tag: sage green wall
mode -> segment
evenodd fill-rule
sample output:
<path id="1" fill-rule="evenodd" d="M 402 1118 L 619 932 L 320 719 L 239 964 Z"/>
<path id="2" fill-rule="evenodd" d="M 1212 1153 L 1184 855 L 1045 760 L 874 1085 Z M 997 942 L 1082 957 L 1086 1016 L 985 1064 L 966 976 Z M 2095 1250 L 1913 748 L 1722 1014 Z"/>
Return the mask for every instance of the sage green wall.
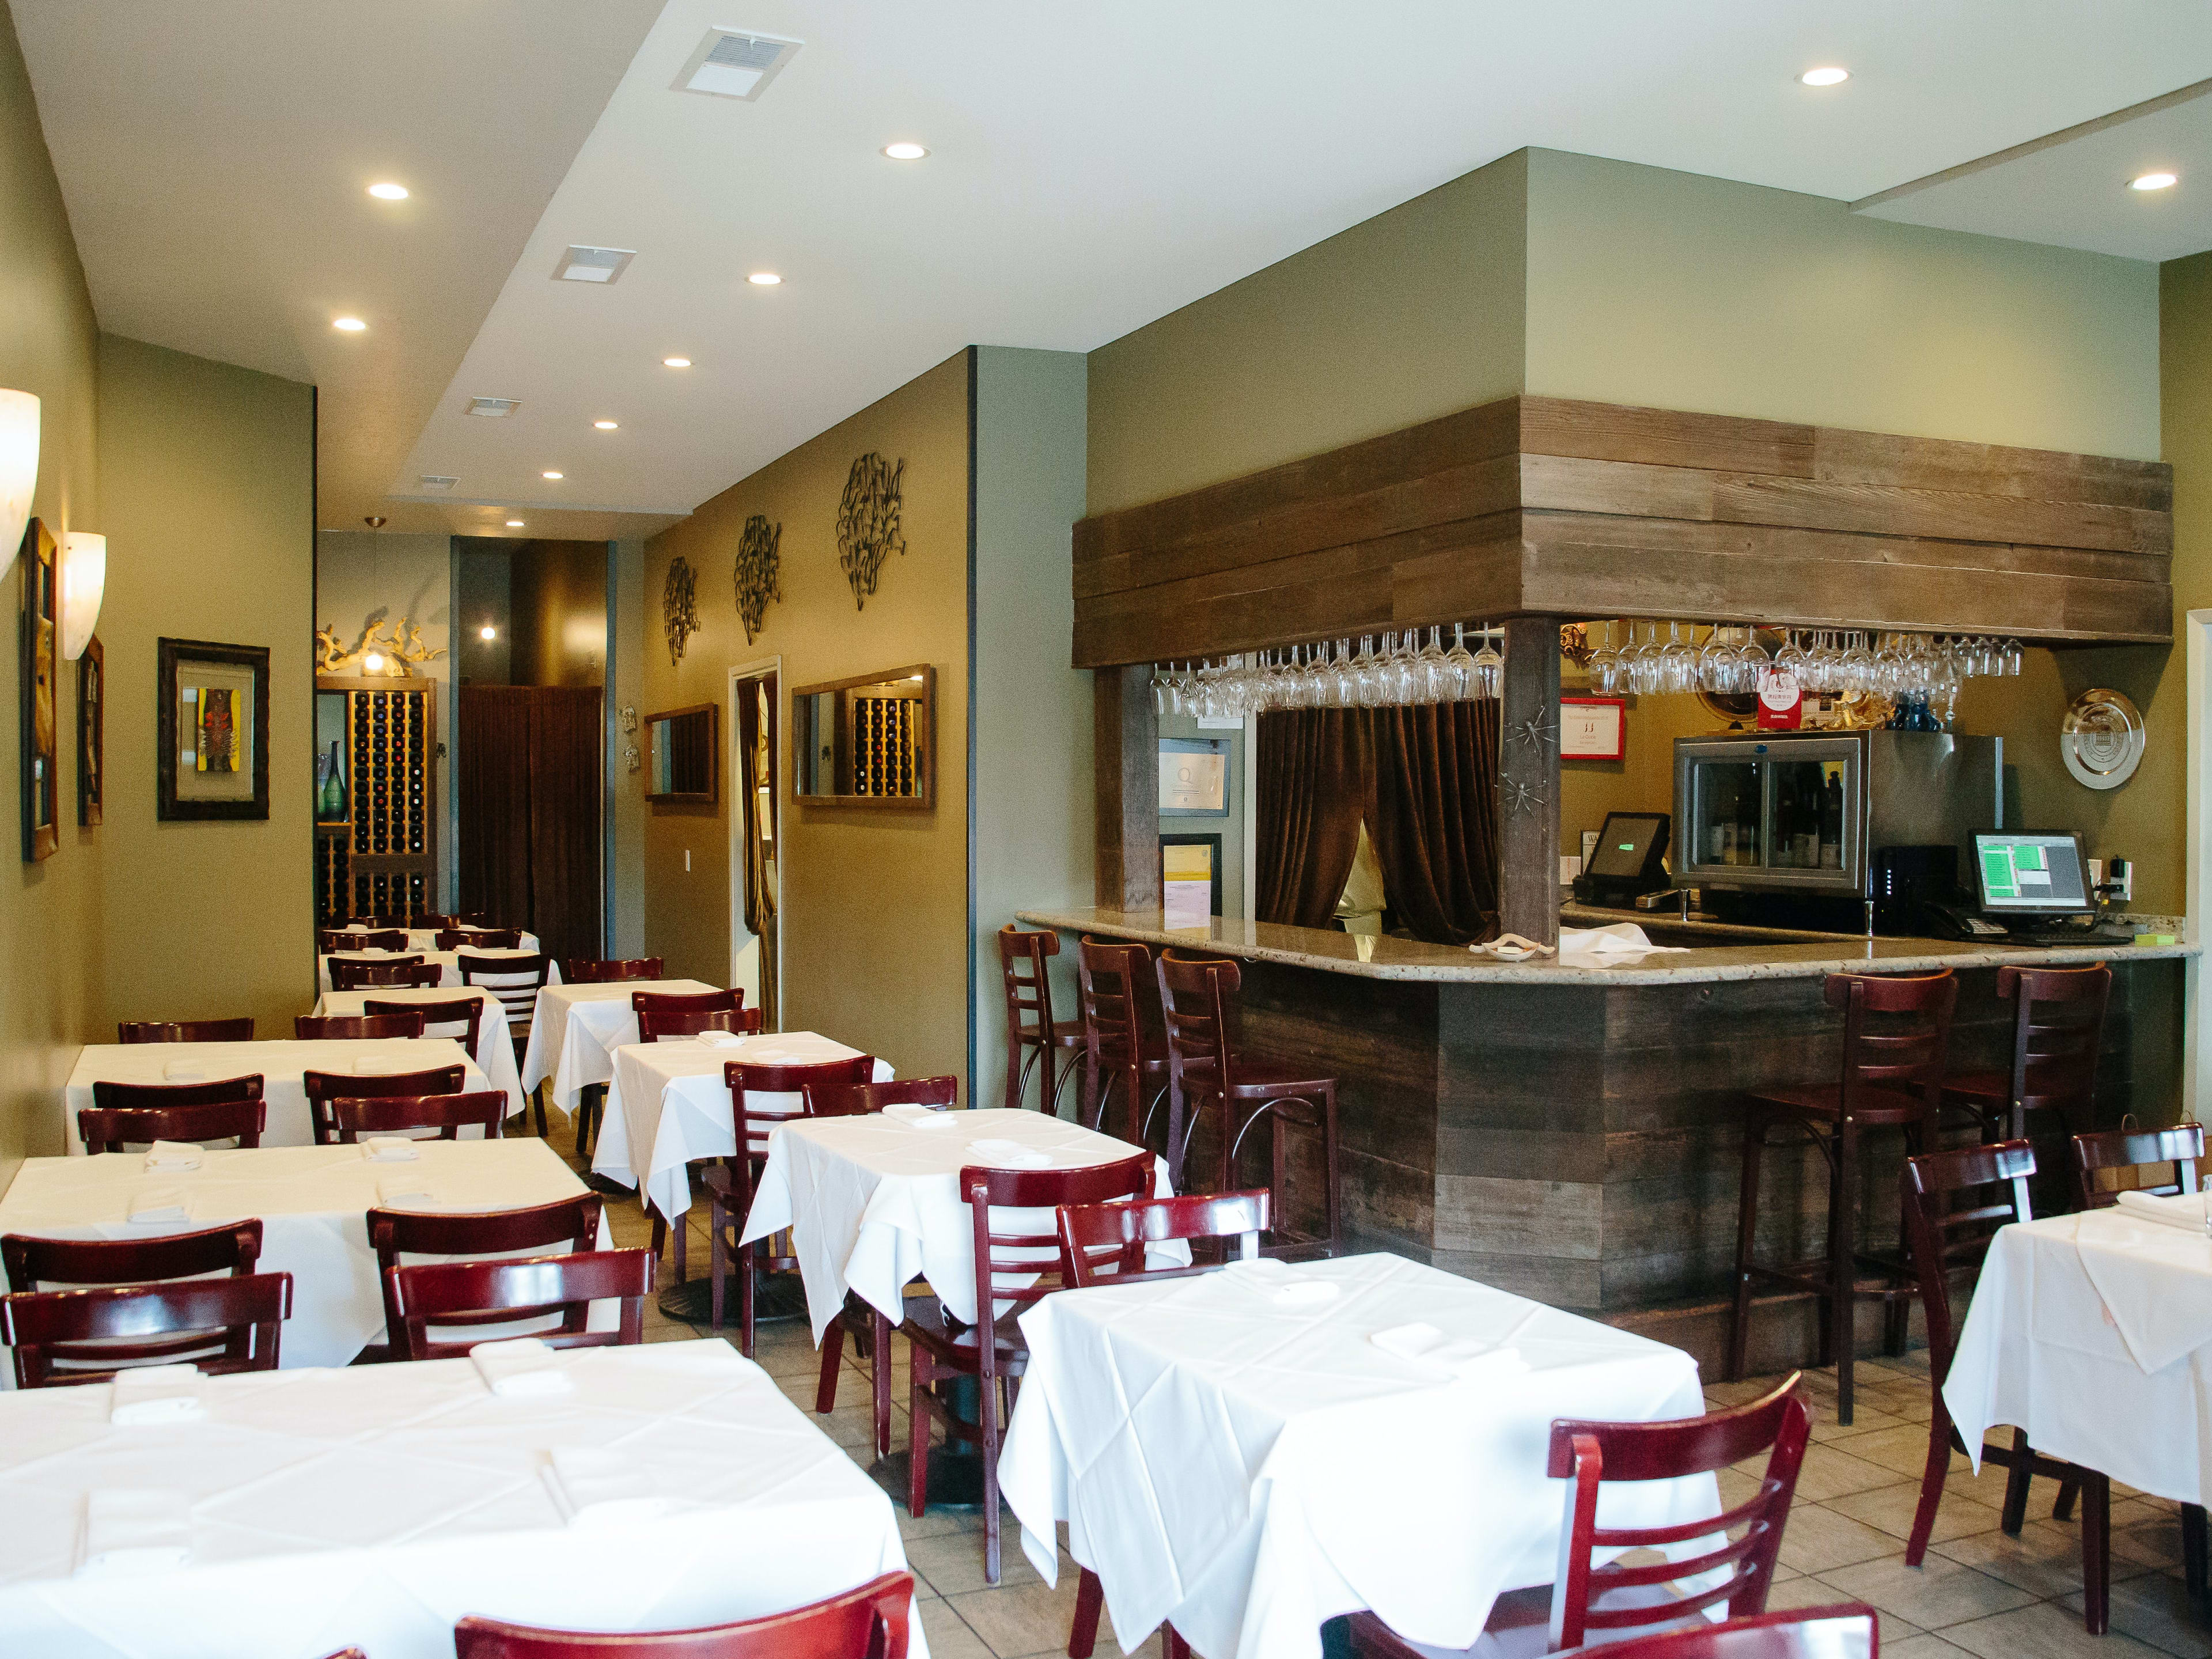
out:
<path id="1" fill-rule="evenodd" d="M 19 726 L 21 561 L 0 586 L 8 611 L 0 631 L 0 678 L 9 713 L 0 729 L 0 798 L 11 821 L 5 837 L 9 876 L 0 879 L 0 1183 L 23 1155 L 59 1151 L 59 1094 L 76 1052 L 100 1020 L 103 936 L 97 831 L 76 827 L 75 665 L 63 664 L 59 678 L 61 831 L 59 852 L 38 864 L 21 862 L 16 821 L 20 787 Z M 0 0 L 0 385 L 41 398 L 41 456 L 33 510 L 59 536 L 65 529 L 102 530 L 95 437 L 98 335 L 94 314 L 6 2 Z"/>

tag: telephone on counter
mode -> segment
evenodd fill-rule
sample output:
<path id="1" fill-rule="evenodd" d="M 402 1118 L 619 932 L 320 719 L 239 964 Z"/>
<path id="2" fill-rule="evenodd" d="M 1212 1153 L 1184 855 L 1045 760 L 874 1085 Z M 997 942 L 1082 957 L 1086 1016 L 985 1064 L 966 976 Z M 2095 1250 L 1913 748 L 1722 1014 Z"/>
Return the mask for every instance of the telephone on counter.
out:
<path id="1" fill-rule="evenodd" d="M 2008 938 L 2008 930 L 2002 924 L 1981 915 L 1965 905 L 1927 902 L 1923 907 L 1929 921 L 1941 936 L 1968 941 Z"/>

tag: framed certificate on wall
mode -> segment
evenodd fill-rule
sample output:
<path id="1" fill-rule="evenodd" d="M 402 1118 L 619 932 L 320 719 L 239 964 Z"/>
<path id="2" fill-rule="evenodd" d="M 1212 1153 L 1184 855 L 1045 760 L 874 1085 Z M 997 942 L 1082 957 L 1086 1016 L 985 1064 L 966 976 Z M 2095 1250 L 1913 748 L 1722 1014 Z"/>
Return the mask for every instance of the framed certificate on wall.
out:
<path id="1" fill-rule="evenodd" d="M 1625 699 L 1607 697 L 1562 697 L 1560 701 L 1560 758 L 1619 760 L 1625 758 Z"/>
<path id="2" fill-rule="evenodd" d="M 1227 817 L 1229 809 L 1229 746 L 1227 739 L 1190 739 L 1159 738 L 1158 746 L 1159 808 L 1161 817 Z"/>

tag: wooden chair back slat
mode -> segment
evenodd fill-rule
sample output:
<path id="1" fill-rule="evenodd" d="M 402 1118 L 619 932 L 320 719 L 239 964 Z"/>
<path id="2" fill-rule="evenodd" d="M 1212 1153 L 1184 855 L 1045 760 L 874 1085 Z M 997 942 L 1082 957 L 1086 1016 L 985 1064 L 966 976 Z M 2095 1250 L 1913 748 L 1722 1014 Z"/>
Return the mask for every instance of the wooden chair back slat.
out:
<path id="1" fill-rule="evenodd" d="M 877 1113 L 891 1105 L 917 1105 L 936 1109 L 951 1109 L 957 1106 L 958 1081 L 956 1076 L 940 1076 L 918 1079 L 860 1082 L 846 1085 L 814 1082 L 806 1085 L 811 1116 L 854 1115 Z"/>
<path id="2" fill-rule="evenodd" d="M 471 948 L 481 950 L 519 950 L 521 946 L 521 933 L 520 929 L 467 927 L 439 929 L 434 935 L 434 947 L 441 951 L 453 951 Z"/>
<path id="3" fill-rule="evenodd" d="M 118 1356 L 131 1346 L 155 1341 L 173 1354 L 179 1338 L 191 1337 L 192 1364 L 210 1375 L 277 1368 L 281 1324 L 290 1312 L 292 1275 L 276 1273 L 52 1291 L 11 1292 L 0 1299 L 0 1341 L 13 1349 L 17 1387 L 27 1389 L 109 1381 L 117 1367 L 55 1368 L 56 1348 L 89 1343 L 113 1344 L 110 1352 Z"/>
<path id="4" fill-rule="evenodd" d="M 534 1014 L 538 993 L 549 982 L 551 962 L 544 954 L 492 957 L 471 955 L 465 947 L 457 953 L 456 963 L 464 986 L 489 991 L 501 1005 L 519 1052 L 525 1048 Z"/>
<path id="5" fill-rule="evenodd" d="M 1800 1608 L 1728 1620 L 1717 1625 L 1699 1624 L 1603 1645 L 1605 1659 L 1879 1659 L 1878 1613 L 1867 1604 L 1853 1602 Z"/>
<path id="6" fill-rule="evenodd" d="M 471 995 L 447 1000 L 401 1002 L 365 999 L 362 1013 L 370 1018 L 414 1013 L 422 1018 L 423 1037 L 453 1037 L 470 1054 L 476 1054 L 481 1019 L 486 1011 L 482 998 Z"/>
<path id="7" fill-rule="evenodd" d="M 311 1070 L 303 1073 L 303 1089 L 308 1103 L 315 1145 L 339 1145 L 339 1128 L 331 1103 L 339 1098 L 359 1099 L 460 1095 L 465 1079 L 465 1066 L 458 1065 L 402 1073 L 330 1073 Z"/>
<path id="8" fill-rule="evenodd" d="M 94 1081 L 94 1106 L 78 1112 L 79 1133 L 89 1153 L 122 1152 L 130 1146 L 150 1146 L 155 1139 L 199 1142 L 235 1138 L 240 1147 L 257 1147 L 266 1124 L 263 1077 L 256 1074 L 208 1082 L 175 1085 L 143 1085 Z"/>
<path id="9" fill-rule="evenodd" d="M 686 1011 L 658 1012 L 648 1009 L 637 1012 L 640 1042 L 647 1042 L 692 1036 L 708 1030 L 726 1031 L 739 1035 L 759 1035 L 763 1028 L 763 1016 L 761 1009 L 720 1007 Z"/>
<path id="10" fill-rule="evenodd" d="M 359 962 L 334 959 L 328 965 L 333 991 L 394 988 L 433 988 L 441 982 L 442 969 L 420 961 Z"/>
<path id="11" fill-rule="evenodd" d="M 1244 1238 L 1246 1256 L 1256 1255 L 1260 1237 L 1269 1226 L 1270 1193 L 1264 1188 L 1215 1194 L 1193 1194 L 1063 1206 L 1058 1212 L 1057 1226 L 1070 1286 L 1078 1288 L 1138 1278 L 1162 1278 L 1216 1271 L 1220 1264 L 1146 1270 L 1144 1261 L 1147 1245 L 1176 1240 Z"/>
<path id="12" fill-rule="evenodd" d="M 664 977 L 664 958 L 658 957 L 624 959 L 602 959 L 578 958 L 563 959 L 562 969 L 564 981 L 571 983 L 604 983 L 659 980 Z"/>
<path id="13" fill-rule="evenodd" d="M 1050 985 L 1044 959 L 1060 952 L 1059 936 L 1051 931 L 1026 931 L 1007 923 L 997 934 L 1008 1022 L 1024 1036 L 1048 1042 L 1054 1023 Z"/>
<path id="14" fill-rule="evenodd" d="M 1948 969 L 1927 975 L 1831 975 L 1823 986 L 1826 1001 L 1844 1012 L 1841 1102 L 1846 1116 L 1873 1105 L 1894 1106 L 1896 1096 L 1919 1096 L 1928 1121 L 1935 1120 L 1948 1060 L 1949 1032 L 1959 984 Z"/>
<path id="15" fill-rule="evenodd" d="M 429 1328 L 507 1324 L 526 1317 L 561 1319 L 558 1329 L 531 1334 L 554 1346 L 629 1346 L 642 1342 L 642 1306 L 654 1283 L 654 1258 L 650 1249 L 635 1249 L 486 1261 L 441 1262 L 385 1269 L 388 1307 L 397 1316 L 386 1330 L 396 1352 L 409 1360 L 465 1357 L 479 1335 L 461 1341 L 433 1340 Z M 618 1300 L 622 1316 L 619 1330 L 593 1332 L 586 1328 L 591 1303 Z"/>
<path id="16" fill-rule="evenodd" d="M 913 1579 L 906 1571 L 896 1571 L 823 1601 L 764 1618 L 714 1626 L 607 1636 L 524 1626 L 472 1615 L 458 1622 L 454 1633 L 456 1659 L 607 1659 L 617 1652 L 647 1656 L 649 1659 L 906 1659 Z M 1726 1659 L 1755 1659 L 1748 1654 Z"/>
<path id="17" fill-rule="evenodd" d="M 408 942 L 407 932 L 401 927 L 374 927 L 363 931 L 325 929 L 319 932 L 319 947 L 325 956 L 340 952 L 370 951 L 400 951 L 406 948 Z"/>
<path id="18" fill-rule="evenodd" d="M 1211 1090 L 1224 1091 L 1232 1085 L 1234 1061 L 1230 1049 L 1231 1003 L 1241 989 L 1241 971 L 1233 959 L 1184 957 L 1170 949 L 1161 951 L 1156 969 L 1173 1087 L 1184 1094 Z"/>
<path id="19" fill-rule="evenodd" d="M 507 1097 L 500 1090 L 462 1093 L 334 1097 L 329 1103 L 338 1144 L 356 1144 L 362 1136 L 398 1133 L 418 1129 L 437 1129 L 437 1139 L 458 1140 L 461 1127 L 477 1127 L 485 1139 L 498 1139 L 506 1111 Z"/>
<path id="20" fill-rule="evenodd" d="M 1945 1150 L 1906 1159 L 1900 1176 L 1905 1236 L 1923 1305 L 1929 1344 L 1929 1368 L 1935 1388 L 1940 1391 L 1948 1376 L 1954 1351 L 1955 1334 L 1948 1279 L 1966 1258 L 1978 1264 L 1998 1224 L 2033 1219 L 2028 1183 L 2037 1170 L 2033 1146 L 2024 1139 Z M 1956 1202 L 1958 1194 L 1983 1193 L 1993 1188 L 2010 1190 L 1994 1203 L 1973 1201 L 1960 1208 Z"/>
<path id="21" fill-rule="evenodd" d="M 2194 1195 L 2200 1191 L 2199 1165 L 2205 1155 L 2205 1135 L 2202 1125 L 2192 1122 L 2154 1131 L 2118 1130 L 2076 1134 L 2070 1140 L 2081 1207 L 2086 1210 L 2115 1206 L 2121 1187 L 2103 1185 L 2097 1177 L 2101 1171 L 2142 1171 L 2164 1167 L 2162 1175 L 2130 1189 L 2154 1195 Z"/>
<path id="22" fill-rule="evenodd" d="M 164 1042 L 251 1042 L 255 1040 L 255 1019 L 249 1018 L 182 1021 L 118 1021 L 118 1039 L 122 1045 Z"/>
<path id="23" fill-rule="evenodd" d="M 196 1231 L 143 1239 L 61 1240 L 10 1235 L 0 1237 L 0 1262 L 4 1262 L 8 1289 L 15 1292 L 146 1284 L 227 1273 L 234 1276 L 253 1273 L 262 1249 L 263 1224 L 258 1218 Z M 106 1343 L 89 1346 L 57 1340 L 49 1346 L 45 1358 L 49 1367 L 115 1369 L 118 1361 L 142 1364 L 179 1363 L 209 1344 L 204 1335 L 187 1334 L 128 1343 Z"/>
<path id="24" fill-rule="evenodd" d="M 422 1037 L 426 1022 L 422 1013 L 411 1007 L 402 1012 L 387 1014 L 295 1016 L 295 1037 L 300 1041 L 369 1040 Z"/>
<path id="25" fill-rule="evenodd" d="M 482 1258 L 526 1250 L 543 1252 L 559 1245 L 571 1253 L 592 1251 L 598 1247 L 603 1205 L 597 1195 L 586 1194 L 538 1206 L 490 1212 L 421 1212 L 372 1208 L 366 1218 L 369 1243 L 377 1258 L 380 1289 L 384 1300 L 387 1334 L 399 1329 L 401 1316 L 392 1298 L 390 1271 L 406 1265 L 402 1257 Z M 477 1322 L 489 1327 L 519 1322 L 532 1316 L 528 1312 L 480 1311 Z"/>
<path id="26" fill-rule="evenodd" d="M 717 990 L 698 993 L 633 992 L 629 997 L 634 1012 L 641 1014 L 650 1012 L 657 1014 L 720 1012 L 736 1012 L 744 1007 L 742 990 Z"/>

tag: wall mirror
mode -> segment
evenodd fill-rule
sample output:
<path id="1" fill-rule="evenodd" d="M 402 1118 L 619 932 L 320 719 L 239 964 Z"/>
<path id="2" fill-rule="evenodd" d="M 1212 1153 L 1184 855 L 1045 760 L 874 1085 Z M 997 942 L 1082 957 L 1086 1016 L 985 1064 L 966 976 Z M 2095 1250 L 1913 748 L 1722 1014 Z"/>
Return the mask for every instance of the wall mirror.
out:
<path id="1" fill-rule="evenodd" d="M 838 681 L 794 688 L 793 711 L 793 795 L 799 803 L 927 809 L 933 805 L 934 672 L 927 665 L 916 665 Z"/>
<path id="2" fill-rule="evenodd" d="M 718 750 L 716 705 L 702 704 L 647 715 L 647 753 L 646 799 L 664 802 L 713 803 L 716 799 Z"/>

